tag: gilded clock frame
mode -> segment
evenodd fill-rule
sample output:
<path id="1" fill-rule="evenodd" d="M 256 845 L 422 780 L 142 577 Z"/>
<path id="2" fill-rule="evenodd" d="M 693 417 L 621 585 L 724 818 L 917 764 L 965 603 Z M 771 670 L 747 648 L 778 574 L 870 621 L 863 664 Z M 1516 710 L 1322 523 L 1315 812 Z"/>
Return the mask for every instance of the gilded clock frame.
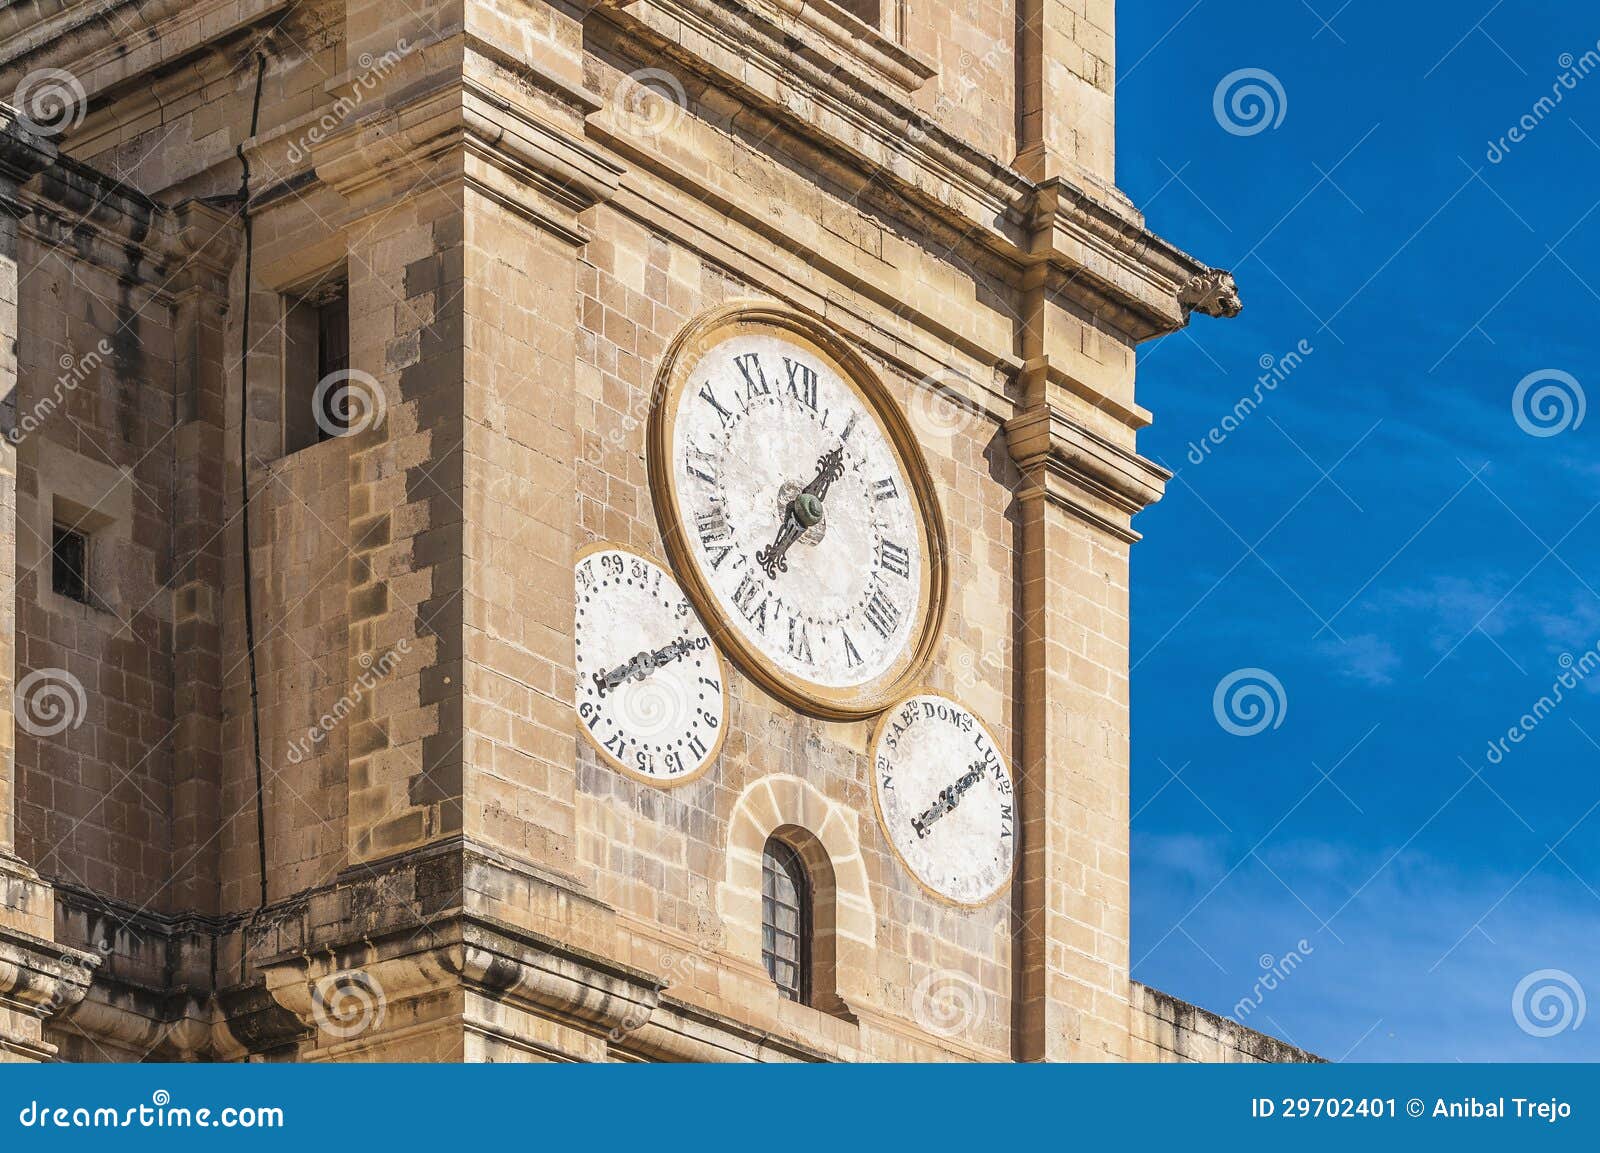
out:
<path id="1" fill-rule="evenodd" d="M 901 696 L 885 709 L 873 727 L 868 746 L 869 787 L 878 828 L 900 868 L 929 898 L 949 907 L 965 910 L 974 910 L 990 906 L 1010 889 L 1015 877 L 1020 848 L 1020 802 L 1018 798 L 1017 777 L 1004 746 L 981 715 L 959 699 L 930 686 L 922 684 Z M 891 720 L 906 703 L 923 696 L 938 698 L 950 702 L 971 716 L 996 750 L 1006 774 L 1012 783 L 1013 809 L 1013 851 L 1009 869 L 1005 877 L 989 895 L 978 901 L 966 902 L 950 897 L 929 885 L 901 854 L 882 808 L 876 764 L 879 741 Z"/>
<path id="2" fill-rule="evenodd" d="M 625 763 L 604 747 L 578 713 L 577 684 L 575 680 L 572 706 L 576 723 L 581 733 L 603 762 L 632 780 L 660 789 L 675 789 L 698 781 L 714 767 L 720 756 L 729 726 L 732 703 L 728 680 L 728 668 L 716 639 L 694 599 L 690 596 L 689 603 L 711 641 L 708 651 L 716 662 L 722 697 L 722 723 L 718 726 L 716 738 L 705 759 L 705 764 L 693 772 L 671 780 L 653 777 Z M 607 540 L 597 540 L 579 549 L 572 559 L 574 587 L 574 635 L 576 631 L 576 569 L 589 556 L 604 552 L 618 552 L 640 558 L 657 567 L 687 593 L 672 566 L 654 555 L 626 544 Z"/>
<path id="3" fill-rule="evenodd" d="M 767 692 L 800 711 L 830 720 L 851 721 L 873 717 L 919 682 L 942 631 L 948 596 L 947 542 L 942 511 L 925 458 L 907 419 L 867 362 L 846 341 L 823 324 L 794 309 L 763 301 L 739 301 L 708 311 L 686 325 L 670 345 L 657 371 L 647 432 L 648 470 L 658 525 L 675 574 L 716 643 L 723 646 L 740 669 Z M 679 401 L 695 363 L 724 339 L 755 332 L 775 333 L 828 362 L 879 422 L 912 489 L 922 560 L 917 603 L 918 623 L 908 641 L 909 659 L 868 685 L 844 688 L 822 685 L 786 671 L 771 662 L 723 611 L 686 537 L 671 455 Z"/>

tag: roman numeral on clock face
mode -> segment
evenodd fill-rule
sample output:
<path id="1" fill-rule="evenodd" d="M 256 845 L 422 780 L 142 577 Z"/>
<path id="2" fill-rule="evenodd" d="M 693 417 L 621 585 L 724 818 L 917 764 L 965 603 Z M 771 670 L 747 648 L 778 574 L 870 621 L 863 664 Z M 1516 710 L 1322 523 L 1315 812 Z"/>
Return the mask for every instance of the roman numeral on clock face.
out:
<path id="1" fill-rule="evenodd" d="M 734 541 L 721 504 L 717 501 L 707 511 L 697 514 L 696 521 L 701 543 L 707 554 L 712 569 L 716 571 L 733 550 Z"/>
<path id="2" fill-rule="evenodd" d="M 878 560 L 881 568 L 902 578 L 908 578 L 910 571 L 910 555 L 907 549 L 893 541 L 881 540 L 878 546 Z"/>
<path id="3" fill-rule="evenodd" d="M 718 486 L 719 469 L 716 459 L 699 449 L 691 446 L 685 452 L 685 467 L 692 476 L 714 487 Z"/>
<path id="4" fill-rule="evenodd" d="M 812 648 L 809 636 L 807 622 L 798 617 L 790 616 L 789 623 L 787 649 L 791 656 L 808 663 L 813 660 Z"/>
<path id="5" fill-rule="evenodd" d="M 746 384 L 745 398 L 749 399 L 770 395 L 771 388 L 763 373 L 758 353 L 748 353 L 734 358 L 734 362 Z"/>
<path id="6" fill-rule="evenodd" d="M 800 362 L 785 357 L 783 358 L 788 380 L 786 388 L 788 394 L 815 411 L 818 404 L 818 375 L 814 369 Z"/>
<path id="7" fill-rule="evenodd" d="M 724 427 L 733 421 L 733 413 L 718 402 L 709 382 L 702 386 L 697 395 L 715 411 Z"/>
<path id="8" fill-rule="evenodd" d="M 881 502 L 894 499 L 899 493 L 894 478 L 886 477 L 875 482 L 873 489 L 874 501 Z"/>
<path id="9" fill-rule="evenodd" d="M 865 609 L 865 618 L 882 637 L 886 638 L 893 632 L 899 620 L 900 610 L 896 604 L 888 598 L 883 589 L 875 589 Z"/>

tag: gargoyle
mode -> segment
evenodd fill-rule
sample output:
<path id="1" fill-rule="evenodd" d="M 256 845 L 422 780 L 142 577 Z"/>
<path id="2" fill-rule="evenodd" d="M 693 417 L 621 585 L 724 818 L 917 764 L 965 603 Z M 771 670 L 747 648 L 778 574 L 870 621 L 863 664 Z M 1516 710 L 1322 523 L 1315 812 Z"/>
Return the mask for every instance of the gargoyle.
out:
<path id="1" fill-rule="evenodd" d="M 1233 318 L 1242 312 L 1242 304 L 1234 278 L 1230 272 L 1217 270 L 1193 277 L 1178 291 L 1178 302 L 1184 313 L 1186 323 L 1192 312 L 1197 311 L 1214 318 Z"/>

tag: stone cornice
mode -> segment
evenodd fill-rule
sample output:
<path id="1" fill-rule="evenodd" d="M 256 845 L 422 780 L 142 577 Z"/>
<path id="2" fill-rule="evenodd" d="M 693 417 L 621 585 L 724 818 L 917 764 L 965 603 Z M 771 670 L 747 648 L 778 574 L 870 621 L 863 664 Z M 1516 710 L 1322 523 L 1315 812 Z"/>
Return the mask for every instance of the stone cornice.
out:
<path id="1" fill-rule="evenodd" d="M 0 91 L 9 90 L 27 71 L 47 67 L 67 68 L 82 86 L 90 103 L 115 86 L 155 71 L 172 67 L 195 53 L 290 6 L 291 0 L 79 0 L 63 8 L 46 0 L 24 0 L 11 8 L 20 31 L 0 38 Z M 138 37 L 130 37 L 129 28 L 138 28 Z"/>
<path id="2" fill-rule="evenodd" d="M 10 105 L 0 104 L 0 207 L 19 215 L 21 211 L 15 200 L 18 188 L 39 173 L 51 168 L 59 159 L 59 151 L 53 142 L 39 133 Z"/>
<path id="3" fill-rule="evenodd" d="M 0 927 L 0 1005 L 39 1018 L 50 1016 L 81 1000 L 101 959 L 98 955 L 31 935 L 16 929 Z"/>
<path id="4" fill-rule="evenodd" d="M 1033 484 L 1032 496 L 1041 496 L 1129 544 L 1141 538 L 1130 524 L 1132 515 L 1161 498 L 1170 473 L 1135 453 L 1119 447 L 1069 419 L 1065 414 L 1046 404 L 1036 405 L 1012 418 L 1005 426 L 1008 446 L 1020 470 Z"/>
<path id="5" fill-rule="evenodd" d="M 1047 266 L 1051 290 L 1073 299 L 1083 310 L 1106 318 L 1136 341 L 1182 328 L 1190 310 L 1178 300 L 1183 287 L 1215 271 L 1147 230 L 1140 215 L 1118 196 L 1097 195 L 1057 177 L 1038 185 L 920 114 L 893 92 L 853 84 L 849 75 L 822 67 L 791 42 L 770 36 L 740 5 L 724 6 L 712 0 L 632 0 L 603 6 L 594 13 L 643 46 L 655 48 L 685 70 L 729 92 L 766 117 L 797 132 L 857 178 L 872 175 L 862 194 L 891 215 L 903 215 L 908 204 L 1019 270 Z M 678 179 L 665 160 L 646 149 L 627 151 Z M 590 121 L 609 142 L 623 144 L 608 119 Z"/>
<path id="6" fill-rule="evenodd" d="M 616 192 L 622 169 L 586 141 L 540 118 L 473 79 L 462 76 L 404 105 L 389 107 L 347 125 L 312 147 L 312 156 L 318 177 L 367 212 L 416 183 L 417 167 L 438 162 L 514 210 L 538 219 L 576 245 L 588 239 L 573 217 Z M 506 185 L 492 176 L 496 171 L 512 181 Z"/>

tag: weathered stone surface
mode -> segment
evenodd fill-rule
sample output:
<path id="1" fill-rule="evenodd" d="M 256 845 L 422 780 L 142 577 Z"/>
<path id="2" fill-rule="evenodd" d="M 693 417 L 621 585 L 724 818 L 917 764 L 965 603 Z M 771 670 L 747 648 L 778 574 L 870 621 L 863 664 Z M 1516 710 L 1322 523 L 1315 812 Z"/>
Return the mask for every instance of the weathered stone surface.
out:
<path id="1" fill-rule="evenodd" d="M 70 74 L 61 122 L 30 127 L 0 111 L 0 383 L 7 436 L 0 466 L 0 1050 L 25 1058 L 263 1060 L 983 1060 L 1192 1058 L 1204 1047 L 1128 976 L 1128 557 L 1135 513 L 1160 496 L 1167 474 L 1137 455 L 1134 345 L 1204 314 L 1237 312 L 1233 283 L 1153 235 L 1113 183 L 1113 0 L 988 0 L 964 5 L 620 0 L 582 8 L 536 0 L 114 1 L 107 19 L 15 21 L 0 36 L 0 93 L 46 68 Z M 898 865 L 871 807 L 869 721 L 828 721 L 792 710 L 732 669 L 722 749 L 703 777 L 666 791 L 614 772 L 581 736 L 574 713 L 573 557 L 595 541 L 665 557 L 645 437 L 664 352 L 695 316 L 746 299 L 794 309 L 856 349 L 910 423 L 943 509 L 950 603 L 922 679 L 981 718 L 1014 765 L 1022 842 L 1012 889 L 976 910 L 940 903 Z M 814 1007 L 784 1000 L 761 966 L 761 851 L 768 835 L 802 832 L 819 899 Z M 306 352 L 347 318 L 346 421 L 317 437 Z M 51 554 L 57 525 L 88 534 L 88 596 L 55 592 Z M 1230 1052 L 1276 1058 L 1266 1042 L 1223 1030 Z M 38 685 L 60 713 L 21 713 Z"/>

